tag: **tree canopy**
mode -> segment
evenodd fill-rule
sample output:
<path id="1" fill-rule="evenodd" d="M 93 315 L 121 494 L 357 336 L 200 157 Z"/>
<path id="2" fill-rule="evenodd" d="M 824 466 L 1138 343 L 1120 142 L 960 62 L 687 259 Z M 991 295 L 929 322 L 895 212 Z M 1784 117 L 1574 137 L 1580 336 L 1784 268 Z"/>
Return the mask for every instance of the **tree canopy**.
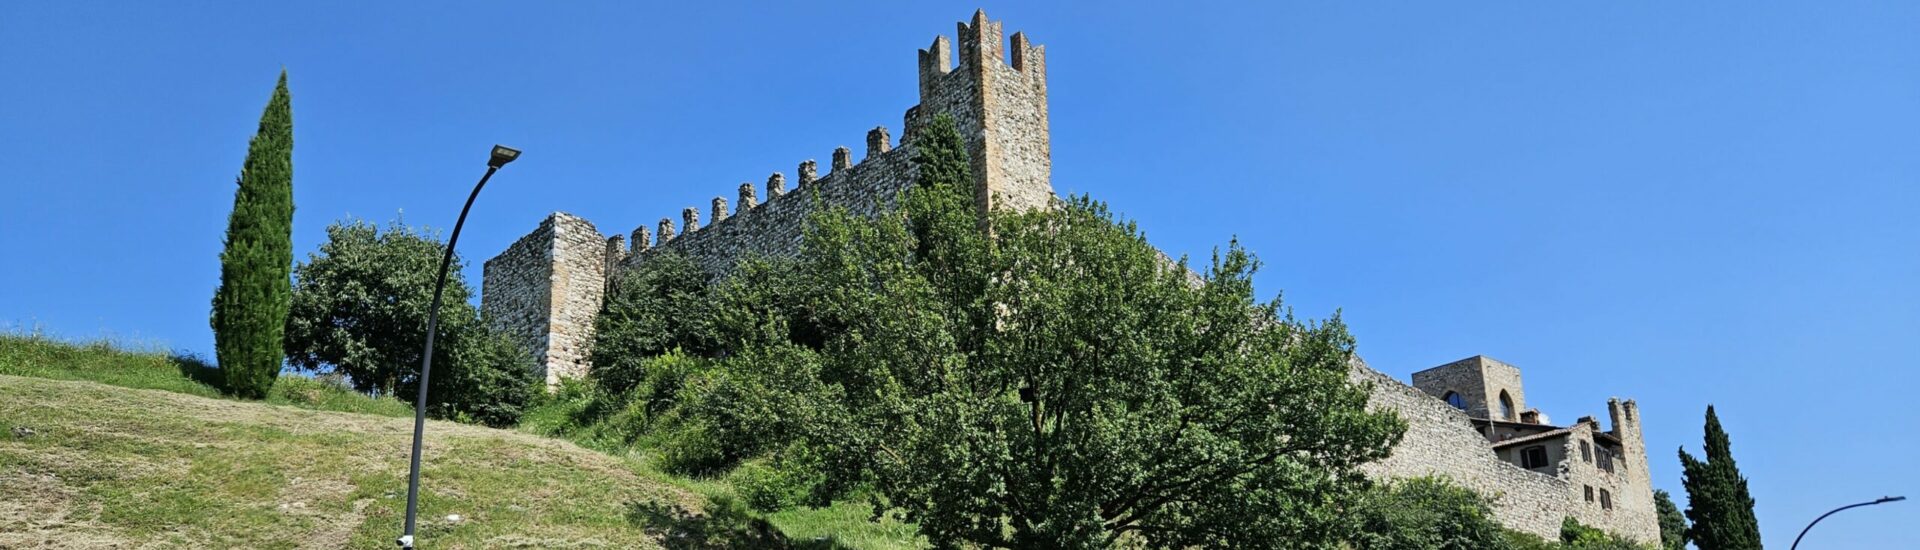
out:
<path id="1" fill-rule="evenodd" d="M 383 231 L 364 220 L 329 225 L 327 241 L 294 271 L 296 277 L 291 312 L 286 321 L 285 353 L 294 369 L 343 373 L 357 391 L 385 396 L 410 395 L 415 391 L 435 277 L 445 246 L 438 238 L 396 222 Z M 444 291 L 427 412 L 437 418 L 465 419 L 500 426 L 512 424 L 538 389 L 530 356 L 512 341 L 487 329 L 469 300 L 470 291 L 460 275 L 457 255 Z"/>
<path id="2" fill-rule="evenodd" d="M 749 259 L 711 290 L 709 365 L 687 381 L 675 419 L 677 436 L 664 454 L 681 463 L 721 467 L 761 455 L 810 485 L 803 500 L 817 504 L 850 495 L 867 494 L 879 513 L 901 513 L 937 544 L 1016 548 L 1089 548 L 1131 541 L 1157 548 L 1322 546 L 1345 536 L 1340 507 L 1354 503 L 1368 486 L 1356 466 L 1386 456 L 1405 426 L 1391 413 L 1366 410 L 1367 390 L 1348 381 L 1354 342 L 1336 316 L 1321 323 L 1297 319 L 1276 299 L 1256 300 L 1250 279 L 1260 262 L 1232 242 L 1199 275 L 1156 252 L 1133 224 L 1120 221 L 1099 202 L 1077 197 L 1035 212 L 981 212 L 958 132 L 944 116 L 915 134 L 917 184 L 901 197 L 897 214 L 868 219 L 828 208 L 811 218 L 798 259 Z M 677 338 L 654 330 L 656 336 L 596 350 L 594 354 L 648 353 Z M 644 302 L 673 300 L 657 286 L 615 292 Z"/>

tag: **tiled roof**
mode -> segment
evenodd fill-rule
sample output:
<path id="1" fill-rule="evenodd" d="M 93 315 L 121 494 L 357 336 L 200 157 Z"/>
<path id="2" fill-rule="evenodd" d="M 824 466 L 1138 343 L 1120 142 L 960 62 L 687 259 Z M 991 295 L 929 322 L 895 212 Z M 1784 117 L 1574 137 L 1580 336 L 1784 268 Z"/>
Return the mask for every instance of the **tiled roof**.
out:
<path id="1" fill-rule="evenodd" d="M 1541 440 L 1549 439 L 1570 434 L 1571 428 L 1561 428 L 1550 431 L 1496 442 L 1492 446 L 1497 449 L 1513 445 Z"/>

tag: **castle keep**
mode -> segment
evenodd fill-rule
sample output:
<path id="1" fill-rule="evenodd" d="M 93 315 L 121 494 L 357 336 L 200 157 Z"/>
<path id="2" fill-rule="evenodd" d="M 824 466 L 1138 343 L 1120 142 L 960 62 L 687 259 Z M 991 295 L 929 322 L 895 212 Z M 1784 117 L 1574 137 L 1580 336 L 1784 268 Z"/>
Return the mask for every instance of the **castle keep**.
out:
<path id="1" fill-rule="evenodd" d="M 860 215 L 874 215 L 892 208 L 894 197 L 914 182 L 911 137 L 937 114 L 951 115 L 965 139 L 972 161 L 976 200 L 981 208 L 1041 209 L 1052 201 L 1045 50 L 1019 33 L 1003 37 L 1001 25 L 977 11 L 970 22 L 959 23 L 957 42 L 940 36 L 918 54 L 918 105 L 906 109 L 898 143 L 884 126 L 868 131 L 860 161 L 847 146 L 835 149 L 824 176 L 814 160 L 799 162 L 792 179 L 776 171 L 761 183 L 741 182 L 732 197 L 716 196 L 705 210 L 694 207 L 609 237 L 584 218 L 556 212 L 484 265 L 482 310 L 493 323 L 522 341 L 535 355 L 549 383 L 587 376 L 594 323 L 610 280 L 664 250 L 677 251 L 711 273 L 724 274 L 743 254 L 792 255 L 799 251 L 803 221 L 818 208 L 842 207 Z M 1364 467 L 1376 479 L 1440 474 L 1494 499 L 1496 517 L 1506 526 L 1554 539 L 1565 516 L 1646 542 L 1659 540 L 1637 409 L 1632 401 L 1609 401 L 1609 430 L 1588 416 L 1566 426 L 1552 426 L 1541 412 L 1527 408 L 1517 367 L 1478 356 L 1415 373 L 1411 387 L 1355 360 L 1351 377 L 1373 387 L 1370 406 L 1393 410 L 1408 422 L 1408 432 L 1390 458 Z"/>

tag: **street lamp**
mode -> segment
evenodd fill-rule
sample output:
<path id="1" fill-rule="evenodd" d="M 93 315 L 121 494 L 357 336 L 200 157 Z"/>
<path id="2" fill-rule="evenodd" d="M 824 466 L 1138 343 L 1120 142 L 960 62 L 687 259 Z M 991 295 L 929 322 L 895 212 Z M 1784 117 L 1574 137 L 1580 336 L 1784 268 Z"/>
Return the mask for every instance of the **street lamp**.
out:
<path id="1" fill-rule="evenodd" d="M 404 533 L 396 542 L 402 548 L 412 550 L 416 525 L 426 402 L 439 307 L 450 264 L 462 226 L 477 195 L 495 172 L 508 163 L 518 158 L 521 151 L 500 145 L 494 145 L 486 172 L 473 189 L 461 211 L 449 239 L 436 281 L 429 311 L 425 346 L 418 381 L 418 391 L 416 403 Z"/>
<path id="2" fill-rule="evenodd" d="M 1905 496 L 1892 496 L 1890 497 L 1883 497 L 1873 501 L 1858 503 L 1845 506 L 1832 510 L 1820 516 L 1805 527 L 1801 533 L 1797 536 L 1790 549 L 1797 550 L 1797 546 L 1806 533 L 1816 524 L 1827 517 L 1841 511 L 1853 508 L 1880 504 L 1905 500 Z"/>

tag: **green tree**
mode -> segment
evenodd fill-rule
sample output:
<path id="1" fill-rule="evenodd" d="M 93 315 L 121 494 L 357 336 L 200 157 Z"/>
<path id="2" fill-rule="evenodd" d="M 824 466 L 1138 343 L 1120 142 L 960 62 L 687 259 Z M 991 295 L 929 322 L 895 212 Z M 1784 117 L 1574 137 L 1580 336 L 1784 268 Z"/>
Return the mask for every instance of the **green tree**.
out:
<path id="1" fill-rule="evenodd" d="M 944 116 L 916 135 L 920 181 L 902 200 L 902 215 L 865 219 L 832 209 L 811 219 L 800 258 L 782 280 L 794 286 L 789 302 L 723 321 L 733 351 L 719 368 L 733 383 L 768 387 L 732 394 L 733 403 L 762 403 L 790 426 L 757 430 L 776 440 L 750 442 L 759 449 L 782 449 L 781 433 L 799 440 L 820 472 L 819 496 L 870 486 L 878 511 L 899 510 L 939 547 L 1088 548 L 1130 541 L 1161 548 L 1331 545 L 1345 534 L 1339 509 L 1364 493 L 1357 465 L 1386 456 L 1405 426 L 1391 414 L 1366 410 L 1367 389 L 1348 382 L 1353 341 L 1337 317 L 1317 323 L 1298 320 L 1276 300 L 1256 301 L 1250 280 L 1259 263 L 1235 243 L 1217 255 L 1203 278 L 1158 254 L 1131 223 L 1120 223 L 1100 204 L 1081 197 L 1042 211 L 983 214 L 977 206 L 958 133 Z"/>
<path id="2" fill-rule="evenodd" d="M 716 346 L 711 321 L 711 286 L 708 275 L 689 259 L 671 250 L 664 250 L 654 254 L 635 268 L 616 277 L 600 313 L 595 320 L 595 339 L 591 350 L 592 378 L 604 390 L 614 395 L 624 394 L 642 383 L 649 359 L 677 349 L 696 356 L 708 355 Z"/>
<path id="3" fill-rule="evenodd" d="M 1493 518 L 1490 506 L 1484 497 L 1444 479 L 1423 477 L 1398 480 L 1371 490 L 1350 515 L 1356 522 L 1350 543 L 1357 550 L 1499 550 L 1510 545 L 1501 527 Z"/>
<path id="4" fill-rule="evenodd" d="M 1655 490 L 1654 494 L 1658 521 L 1660 528 L 1662 548 L 1666 550 L 1685 550 L 1687 542 L 1687 521 L 1672 499 L 1670 494 L 1663 490 Z"/>
<path id="5" fill-rule="evenodd" d="M 439 239 L 396 222 L 383 231 L 368 222 L 358 221 L 329 225 L 327 241 L 296 269 L 291 313 L 286 320 L 285 352 L 290 365 L 301 370 L 345 374 L 354 389 L 370 394 L 399 397 L 414 395 L 436 272 L 445 249 Z M 469 300 L 471 293 L 460 274 L 461 261 L 456 256 L 444 291 L 427 413 L 437 418 L 460 419 L 500 426 L 513 423 L 538 389 L 531 357 L 512 341 L 487 329 Z"/>
<path id="6" fill-rule="evenodd" d="M 1683 485 L 1689 495 L 1689 505 L 1685 515 L 1692 522 L 1687 531 L 1689 540 L 1702 550 L 1757 550 L 1763 547 L 1753 509 L 1755 502 L 1748 492 L 1747 481 L 1739 471 L 1732 455 L 1728 435 L 1722 428 L 1714 408 L 1710 404 L 1706 411 L 1704 452 L 1706 460 L 1699 460 L 1681 448 L 1678 454 L 1683 467 Z"/>
<path id="7" fill-rule="evenodd" d="M 220 284 L 212 300 L 210 323 L 216 342 L 216 355 L 228 393 L 249 398 L 264 398 L 282 366 L 282 338 L 290 303 L 289 273 L 292 262 L 292 120 L 286 74 L 283 70 L 249 147 L 239 178 L 222 254 Z"/>

